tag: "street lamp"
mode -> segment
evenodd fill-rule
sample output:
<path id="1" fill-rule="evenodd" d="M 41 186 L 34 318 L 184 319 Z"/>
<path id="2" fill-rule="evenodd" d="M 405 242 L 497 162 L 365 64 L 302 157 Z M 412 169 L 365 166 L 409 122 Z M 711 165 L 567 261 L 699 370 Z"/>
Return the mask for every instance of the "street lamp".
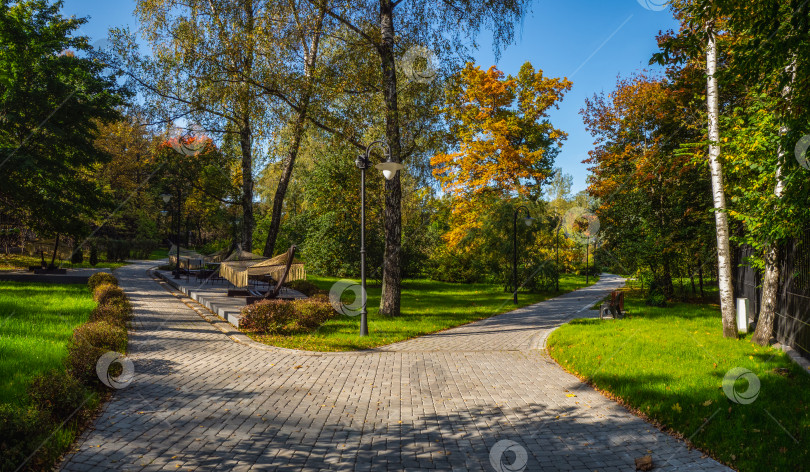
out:
<path id="1" fill-rule="evenodd" d="M 558 215 L 556 216 L 557 224 L 555 243 L 555 254 L 556 262 L 555 267 L 556 277 L 555 288 L 555 292 L 559 292 L 560 265 L 559 264 L 559 234 L 562 227 L 563 219 Z"/>
<path id="2" fill-rule="evenodd" d="M 513 278 L 513 300 L 514 304 L 518 304 L 517 291 L 518 293 L 517 276 L 517 223 L 518 215 L 522 209 L 525 211 L 526 215 L 524 222 L 527 227 L 532 225 L 534 220 L 531 216 L 528 209 L 524 206 L 520 206 L 514 210 L 513 221 Z"/>
<path id="3" fill-rule="evenodd" d="M 181 196 L 179 187 L 178 185 L 177 206 L 176 219 L 177 233 L 176 244 L 177 250 L 175 270 L 173 272 L 173 279 L 180 279 L 180 218 L 180 214 L 181 210 L 180 205 Z M 168 193 L 163 193 L 159 195 L 165 203 L 168 204 L 172 197 L 172 195 Z"/>
<path id="4" fill-rule="evenodd" d="M 368 336 L 366 277 L 365 273 L 366 265 L 365 258 L 366 254 L 365 243 L 365 172 L 370 166 L 370 151 L 376 145 L 382 147 L 384 151 L 385 160 L 374 167 L 381 171 L 386 180 L 390 180 L 394 178 L 399 170 L 405 167 L 400 163 L 391 161 L 390 148 L 383 140 L 377 140 L 368 145 L 364 154 L 359 155 L 356 161 L 356 165 L 361 171 L 361 219 L 360 240 L 361 286 L 361 299 L 362 306 L 360 314 L 361 316 L 360 336 Z"/>

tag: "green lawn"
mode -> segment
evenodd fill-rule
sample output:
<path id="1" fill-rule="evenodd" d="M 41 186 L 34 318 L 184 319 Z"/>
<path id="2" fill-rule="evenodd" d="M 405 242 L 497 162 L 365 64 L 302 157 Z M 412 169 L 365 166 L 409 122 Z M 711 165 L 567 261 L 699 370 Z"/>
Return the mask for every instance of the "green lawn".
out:
<path id="1" fill-rule="evenodd" d="M 152 251 L 149 256 L 149 260 L 159 260 L 168 258 L 169 256 L 168 251 L 170 250 L 167 248 L 161 248 Z"/>
<path id="2" fill-rule="evenodd" d="M 548 342 L 549 352 L 565 369 L 590 382 L 596 387 L 622 399 L 627 405 L 690 440 L 697 446 L 728 465 L 742 471 L 791 470 L 810 461 L 810 376 L 779 350 L 752 344 L 749 335 L 739 340 L 723 339 L 719 307 L 709 303 L 676 303 L 664 308 L 653 308 L 643 305 L 639 292 L 631 292 L 625 301 L 631 316 L 621 320 L 575 320 L 553 332 Z M 734 367 L 749 369 L 760 379 L 761 387 L 755 401 L 749 404 L 735 403 L 728 399 L 722 388 L 723 378 Z M 743 393 L 749 386 L 743 378 L 735 383 L 736 392 Z"/>
<path id="3" fill-rule="evenodd" d="M 41 263 L 41 258 L 36 256 L 31 256 L 16 254 L 7 255 L 5 254 L 0 254 L 0 270 L 11 270 L 28 269 L 29 266 L 39 266 Z M 73 264 L 68 260 L 61 260 L 57 259 L 54 263 L 56 266 L 66 268 L 103 268 L 116 269 L 127 264 L 124 262 L 105 262 L 99 261 L 96 266 L 90 265 L 87 252 L 85 255 L 84 261 L 80 264 Z M 50 264 L 50 256 L 45 257 L 46 264 Z"/>
<path id="4" fill-rule="evenodd" d="M 86 285 L 68 285 L 0 282 L 0 403 L 11 403 L 25 399 L 25 390 L 29 382 L 35 375 L 54 368 L 61 368 L 63 359 L 67 354 L 66 345 L 72 334 L 73 329 L 86 321 L 95 304 Z"/>
<path id="5" fill-rule="evenodd" d="M 252 336 L 258 341 L 282 347 L 318 351 L 345 351 L 371 348 L 450 328 L 515 309 L 510 294 L 504 292 L 502 286 L 483 284 L 455 284 L 422 279 L 403 281 L 401 316 L 394 318 L 380 316 L 378 312 L 381 289 L 377 287 L 368 287 L 369 336 L 362 338 L 358 337 L 360 317 L 340 316 L 327 322 L 315 333 L 286 336 Z M 585 286 L 585 276 L 563 275 L 560 281 L 560 293 L 519 293 L 519 307 L 541 301 Z M 308 280 L 328 291 L 338 278 L 309 276 Z M 590 284 L 595 283 L 597 278 L 590 276 Z"/>

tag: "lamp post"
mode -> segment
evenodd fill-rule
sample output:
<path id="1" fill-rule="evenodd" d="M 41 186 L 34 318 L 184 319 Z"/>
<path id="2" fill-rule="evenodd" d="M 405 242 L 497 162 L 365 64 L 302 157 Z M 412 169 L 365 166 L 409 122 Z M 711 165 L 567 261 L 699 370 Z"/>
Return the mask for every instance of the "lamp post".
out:
<path id="1" fill-rule="evenodd" d="M 524 223 L 529 226 L 533 223 L 533 219 L 530 214 L 528 208 L 521 206 L 514 210 L 513 219 L 513 272 L 512 276 L 513 282 L 513 300 L 514 304 L 518 304 L 517 291 L 518 293 L 517 276 L 517 218 L 521 210 L 525 210 L 526 216 L 524 219 Z"/>
<path id="2" fill-rule="evenodd" d="M 559 280 L 560 276 L 559 255 L 559 234 L 562 227 L 562 219 L 558 217 L 558 223 L 556 231 L 555 247 L 556 269 L 556 275 L 555 292 L 559 292 Z"/>
<path id="3" fill-rule="evenodd" d="M 361 172 L 361 211 L 360 240 L 361 286 L 361 299 L 362 306 L 360 314 L 361 316 L 360 336 L 368 336 L 367 307 L 366 276 L 365 273 L 366 263 L 365 258 L 366 254 L 365 243 L 365 172 L 370 166 L 370 151 L 376 144 L 383 148 L 386 160 L 374 166 L 381 171 L 385 179 L 389 180 L 393 179 L 398 171 L 405 167 L 400 163 L 391 161 L 390 148 L 383 140 L 378 140 L 369 144 L 366 148 L 365 154 L 362 154 L 357 157 L 356 164 Z"/>
<path id="4" fill-rule="evenodd" d="M 589 238 L 590 240 L 589 236 L 586 240 L 586 287 L 589 283 Z"/>
<path id="5" fill-rule="evenodd" d="M 176 258 L 176 263 L 175 268 L 173 272 L 173 279 L 180 279 L 180 229 L 181 231 L 180 222 L 180 214 L 181 210 L 180 206 L 181 194 L 178 186 L 177 195 L 176 226 L 177 227 L 176 242 L 177 251 Z M 172 194 L 164 193 L 160 195 L 164 202 L 164 203 L 168 204 L 172 197 Z"/>

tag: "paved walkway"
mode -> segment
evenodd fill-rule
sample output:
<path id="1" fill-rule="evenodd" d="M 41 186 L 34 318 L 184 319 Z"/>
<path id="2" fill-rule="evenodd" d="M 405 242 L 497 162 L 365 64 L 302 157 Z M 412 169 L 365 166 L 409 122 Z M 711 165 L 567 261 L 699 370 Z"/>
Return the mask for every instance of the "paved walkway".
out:
<path id="1" fill-rule="evenodd" d="M 641 420 L 560 369 L 539 347 L 549 329 L 592 303 L 620 281 L 607 277 L 594 287 L 484 321 L 367 352 L 341 353 L 311 353 L 260 346 L 233 332 L 228 337 L 147 275 L 148 263 L 136 263 L 116 272 L 136 308 L 135 330 L 130 334 L 130 356 L 137 372 L 131 386 L 116 392 L 92 429 L 82 437 L 76 453 L 66 457 L 62 470 L 291 470 L 524 470 L 520 467 L 494 469 L 493 464 L 525 466 L 525 470 L 634 470 L 633 459 L 651 452 L 658 470 L 729 470 Z"/>

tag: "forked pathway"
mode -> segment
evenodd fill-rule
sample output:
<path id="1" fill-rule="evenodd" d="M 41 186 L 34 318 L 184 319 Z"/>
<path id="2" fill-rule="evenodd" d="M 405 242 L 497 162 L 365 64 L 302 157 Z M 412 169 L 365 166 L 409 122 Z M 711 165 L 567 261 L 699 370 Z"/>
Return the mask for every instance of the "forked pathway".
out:
<path id="1" fill-rule="evenodd" d="M 136 308 L 135 328 L 130 334 L 130 356 L 137 372 L 131 385 L 115 393 L 93 428 L 84 434 L 75 453 L 66 457 L 62 470 L 441 470 L 495 470 L 490 459 L 507 445 L 513 448 L 499 458 L 517 472 L 525 458 L 525 470 L 634 470 L 633 459 L 651 453 L 658 470 L 730 470 L 638 418 L 560 369 L 540 348 L 548 331 L 621 284 L 620 280 L 606 276 L 596 286 L 476 323 L 361 353 L 311 353 L 272 348 L 248 342 L 236 342 L 154 281 L 147 271 L 152 263 L 142 262 L 122 268 L 116 273 Z"/>

